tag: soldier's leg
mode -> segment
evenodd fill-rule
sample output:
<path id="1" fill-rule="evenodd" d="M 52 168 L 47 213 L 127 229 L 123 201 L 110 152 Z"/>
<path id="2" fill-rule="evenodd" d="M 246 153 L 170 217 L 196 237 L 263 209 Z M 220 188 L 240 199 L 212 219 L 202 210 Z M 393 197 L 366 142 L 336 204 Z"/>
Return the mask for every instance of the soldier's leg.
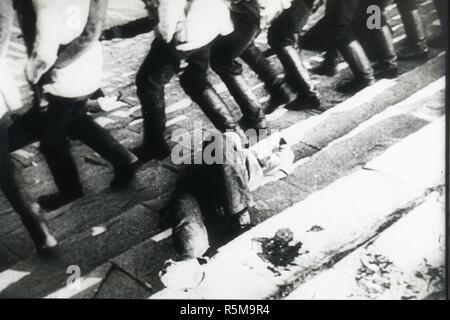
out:
<path id="1" fill-rule="evenodd" d="M 225 131 L 229 129 L 234 130 L 238 127 L 238 122 L 233 115 L 229 107 L 215 90 L 207 78 L 207 74 L 209 67 L 210 51 L 208 46 L 193 51 L 187 59 L 188 66 L 180 77 L 180 83 L 184 90 L 191 98 L 202 110 L 215 127 L 221 131 Z"/>
<path id="2" fill-rule="evenodd" d="M 355 19 L 354 27 L 361 32 L 362 36 L 368 39 L 371 39 L 371 44 L 374 49 L 375 58 L 376 62 L 374 66 L 373 65 L 375 78 L 394 78 L 398 76 L 397 57 L 394 45 L 391 31 L 384 13 L 385 7 L 392 2 L 389 0 L 361 0 L 359 12 L 356 16 Z M 367 25 L 370 13 L 367 13 L 367 8 L 372 5 L 377 5 L 381 10 L 381 24 L 380 28 L 369 28 Z"/>
<path id="3" fill-rule="evenodd" d="M 305 33 L 299 37 L 299 43 L 301 43 L 301 48 L 303 49 L 315 51 L 325 51 L 324 61 L 318 66 L 311 70 L 312 73 L 321 75 L 334 76 L 337 72 L 337 68 L 338 60 L 340 56 L 338 51 L 331 43 L 328 36 L 329 30 L 332 25 L 332 20 L 329 16 L 325 15 L 322 19 L 317 22 L 314 26 Z"/>
<path id="4" fill-rule="evenodd" d="M 293 3 L 291 7 L 283 12 L 280 16 L 273 21 L 268 33 L 268 39 L 270 46 L 274 49 L 284 68 L 288 82 L 290 83 L 292 87 L 299 95 L 297 102 L 295 104 L 296 109 L 307 107 L 318 107 L 321 103 L 317 92 L 311 81 L 309 73 L 305 67 L 299 52 L 295 46 L 299 33 L 307 21 L 312 12 L 312 7 L 302 0 L 298 0 Z M 301 41 L 297 42 L 301 47 Z"/>
<path id="5" fill-rule="evenodd" d="M 278 74 L 270 62 L 264 55 L 259 48 L 258 49 L 253 41 L 241 56 L 243 60 L 258 76 L 264 83 L 266 89 L 270 94 L 271 97 L 267 107 L 264 111 L 268 114 L 276 110 L 280 105 L 289 103 L 295 96 L 282 76 Z"/>
<path id="6" fill-rule="evenodd" d="M 80 180 L 76 164 L 70 149 L 70 142 L 68 139 L 68 130 L 77 104 L 67 99 L 53 96 L 48 96 L 49 105 L 48 109 L 42 116 L 41 120 L 42 130 L 40 130 L 40 150 L 46 160 L 48 166 L 58 189 L 57 193 L 42 196 L 38 198 L 38 202 L 45 210 L 55 210 L 83 196 L 83 189 Z"/>
<path id="7" fill-rule="evenodd" d="M 422 19 L 418 10 L 416 0 L 396 0 L 397 8 L 398 8 L 407 38 L 408 46 L 400 50 L 398 55 L 400 59 L 406 60 L 413 59 L 421 59 L 426 57 L 429 50 L 426 41 L 426 34 Z"/>
<path id="8" fill-rule="evenodd" d="M 46 253 L 57 246 L 57 242 L 50 232 L 45 220 L 39 212 L 39 206 L 32 201 L 25 189 L 25 184 L 21 174 L 14 164 L 10 157 L 9 150 L 9 128 L 11 123 L 8 115 L 0 118 L 0 189 L 10 203 L 12 207 L 19 215 L 24 225 L 28 231 L 39 253 Z"/>
<path id="9" fill-rule="evenodd" d="M 165 104 L 165 93 L 164 86 L 175 74 L 173 63 L 173 56 L 168 44 L 161 39 L 157 37 L 153 42 L 150 50 L 139 70 L 136 77 L 137 93 L 141 103 L 143 119 L 143 138 L 141 146 L 137 147 L 133 151 L 141 161 L 147 161 L 153 158 L 161 159 L 166 157 L 170 152 L 168 147 L 164 139 L 164 133 L 166 125 Z"/>
<path id="10" fill-rule="evenodd" d="M 114 138 L 107 130 L 102 127 L 86 114 L 85 107 L 87 100 L 83 98 L 77 106 L 76 114 L 70 125 L 68 132 L 71 139 L 78 139 L 91 148 L 102 157 L 112 164 L 114 171 L 114 178 L 111 183 L 111 187 L 114 191 L 121 190 L 128 186 L 135 176 L 135 172 L 133 164 L 133 158 L 129 151 Z"/>
<path id="11" fill-rule="evenodd" d="M 373 84 L 374 82 L 373 70 L 366 54 L 360 43 L 356 39 L 352 29 L 352 24 L 358 5 L 358 0 L 327 0 L 326 16 L 331 20 L 330 36 L 330 41 L 337 49 L 349 66 L 354 76 L 352 80 L 338 85 L 337 89 L 344 93 L 353 93 Z"/>
<path id="12" fill-rule="evenodd" d="M 259 24 L 252 20 L 248 14 L 242 13 L 232 12 L 232 17 L 235 28 L 234 32 L 227 36 L 218 38 L 212 46 L 211 57 L 211 67 L 220 77 L 239 106 L 243 114 L 242 122 L 246 128 L 251 128 L 256 130 L 267 128 L 263 108 L 242 74 L 242 66 L 236 61 L 253 41 L 260 31 Z"/>
<path id="13" fill-rule="evenodd" d="M 448 22 L 447 18 L 448 6 L 448 1 L 446 0 L 433 0 L 439 17 L 441 28 L 441 33 L 438 35 L 429 40 L 428 43 L 431 47 L 437 48 L 441 48 L 445 49 L 448 40 L 447 35 L 448 37 Z"/>

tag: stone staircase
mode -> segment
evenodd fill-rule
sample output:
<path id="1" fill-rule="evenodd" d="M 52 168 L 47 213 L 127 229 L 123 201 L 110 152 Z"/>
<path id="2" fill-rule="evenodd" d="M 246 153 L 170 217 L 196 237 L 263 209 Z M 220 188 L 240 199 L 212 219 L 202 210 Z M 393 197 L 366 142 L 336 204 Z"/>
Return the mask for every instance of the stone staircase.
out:
<path id="1" fill-rule="evenodd" d="M 128 191 L 112 194 L 106 187 L 111 175 L 111 169 L 90 150 L 76 143 L 74 150 L 86 190 L 84 198 L 47 215 L 50 225 L 61 245 L 58 257 L 52 260 L 42 260 L 36 255 L 26 232 L 4 199 L 0 197 L 0 298 L 38 297 L 73 298 L 252 298 L 382 298 L 389 294 L 394 298 L 424 298 L 440 290 L 438 282 L 443 260 L 439 245 L 416 252 L 411 245 L 411 262 L 401 264 L 402 242 L 432 244 L 427 237 L 441 227 L 443 183 L 438 174 L 425 170 L 440 168 L 429 164 L 413 162 L 417 154 L 405 155 L 405 164 L 410 163 L 415 176 L 420 168 L 426 176 L 439 177 L 436 181 L 426 181 L 419 185 L 395 177 L 384 168 L 371 165 L 402 143 L 422 137 L 421 129 L 430 125 L 441 130 L 445 111 L 445 54 L 433 49 L 427 61 L 400 62 L 401 76 L 394 80 L 382 80 L 351 97 L 341 95 L 333 91 L 336 83 L 350 74 L 344 63 L 337 78 L 314 77 L 325 101 L 321 109 L 296 112 L 281 109 L 269 116 L 270 124 L 293 146 L 296 156 L 296 170 L 292 175 L 264 186 L 254 193 L 257 214 L 252 219 L 259 225 L 223 247 L 207 266 L 205 281 L 195 290 L 180 292 L 164 289 L 157 275 L 164 261 L 174 255 L 170 231 L 161 222 L 159 211 L 167 201 L 180 168 L 169 160 L 149 163 L 140 170 L 137 180 Z M 152 32 L 129 39 L 116 39 L 104 42 L 106 59 L 104 91 L 109 95 L 120 93 L 120 103 L 109 111 L 96 114 L 97 120 L 128 147 L 139 140 L 141 129 L 140 108 L 135 93 L 134 76 L 153 39 Z M 271 237 L 277 229 L 287 225 L 292 229 L 297 240 L 304 244 L 295 265 L 275 275 L 256 254 L 251 239 L 261 236 Z M 175 78 L 166 88 L 167 111 L 171 132 L 183 128 L 193 132 L 194 120 L 201 121 L 206 129 L 212 127 L 200 110 L 182 93 Z M 15 158 L 23 167 L 31 192 L 37 195 L 53 191 L 54 187 L 44 163 L 34 144 L 15 154 Z M 361 274 L 376 274 L 388 258 L 396 266 L 386 270 L 388 275 L 403 272 L 402 282 L 392 293 L 378 289 L 390 278 L 361 278 Z M 405 41 L 396 8 L 389 8 L 388 17 L 394 28 L 397 47 Z M 267 95 L 260 81 L 247 68 L 245 74 L 263 103 L 267 102 Z M 431 0 L 420 7 L 431 33 L 436 16 Z M 217 77 L 211 74 L 212 80 L 227 102 L 233 102 Z M 81 280 L 76 286 L 70 285 L 71 265 L 81 272 Z M 427 149 L 427 143 L 421 143 L 418 154 L 430 152 L 438 163 L 440 154 L 438 149 Z M 23 61 L 16 57 L 21 52 L 20 45 L 13 45 L 10 54 L 18 68 Z M 429 145 L 440 147 L 444 140 L 428 133 Z M 305 59 L 313 64 L 321 59 L 314 52 L 304 52 Z M 325 284 L 334 282 L 343 284 L 334 291 Z M 424 210 L 434 212 L 429 221 L 424 218 Z M 432 284 L 425 287 L 416 273 Z M 413 237 L 421 229 L 416 226 L 425 228 L 422 237 Z M 371 259 L 381 251 L 385 260 Z M 400 241 L 395 236 L 403 231 L 406 237 Z M 270 56 L 271 63 L 281 69 L 275 58 Z M 374 265 L 372 272 L 362 268 Z M 264 35 L 258 40 L 265 46 Z M 397 154 L 396 164 L 402 163 Z M 361 267 L 357 262 L 368 261 Z"/>

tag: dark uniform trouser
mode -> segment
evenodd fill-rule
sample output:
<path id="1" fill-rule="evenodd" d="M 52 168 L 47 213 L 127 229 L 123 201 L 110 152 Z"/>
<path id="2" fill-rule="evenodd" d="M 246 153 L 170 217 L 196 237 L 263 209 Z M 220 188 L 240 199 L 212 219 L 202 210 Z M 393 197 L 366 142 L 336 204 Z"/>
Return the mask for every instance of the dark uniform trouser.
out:
<path id="1" fill-rule="evenodd" d="M 8 114 L 0 118 L 0 189 L 13 208 L 19 215 L 24 225 L 30 234 L 38 249 L 44 244 L 44 241 L 50 234 L 46 225 L 39 213 L 35 211 L 32 206 L 33 201 L 26 191 L 24 179 L 20 172 L 14 164 L 10 156 L 11 138 L 11 134 L 22 134 L 19 130 L 10 131 L 12 123 Z M 24 131 L 23 134 L 29 135 Z"/>
<path id="2" fill-rule="evenodd" d="M 356 80 L 369 84 L 373 81 L 373 72 L 366 54 L 357 40 L 352 27 L 354 19 L 359 7 L 359 0 L 328 0 L 326 4 L 325 14 L 323 18 L 301 38 L 303 49 L 319 51 L 326 51 L 336 49 L 340 52 L 348 64 L 354 75 Z"/>
<path id="3" fill-rule="evenodd" d="M 312 1 L 304 0 L 294 0 L 290 8 L 286 10 L 272 22 L 268 32 L 268 42 L 271 47 L 275 49 L 282 48 L 288 46 L 293 46 L 297 44 L 297 34 L 299 34 L 307 22 L 312 13 Z"/>
<path id="4" fill-rule="evenodd" d="M 113 138 L 107 130 L 103 128 L 90 117 L 86 113 L 86 107 L 87 97 L 73 98 L 65 98 L 48 95 L 47 99 L 49 103 L 48 110 L 40 113 L 38 123 L 43 127 L 38 130 L 38 136 L 41 141 L 40 150 L 45 157 L 60 192 L 66 195 L 80 195 L 82 192 L 82 187 L 79 180 L 78 171 L 74 160 L 70 150 L 70 143 L 69 138 L 73 140 L 79 140 L 88 146 L 113 165 L 115 170 L 125 169 L 129 167 L 132 159 L 127 150 L 117 141 Z"/>
<path id="5" fill-rule="evenodd" d="M 173 45 L 165 43 L 161 38 L 157 37 L 153 42 L 150 50 L 139 70 L 136 78 L 137 94 L 141 102 L 145 128 L 152 131 L 147 133 L 155 139 L 162 139 L 162 135 L 164 131 L 166 122 L 165 107 L 165 92 L 164 87 L 170 80 L 174 76 L 180 71 L 179 67 L 181 59 L 186 58 L 188 66 L 180 77 L 180 84 L 187 94 L 191 96 L 205 89 L 208 85 L 207 78 L 207 72 L 209 65 L 209 47 L 207 46 L 187 53 L 183 56 L 173 48 Z"/>
<path id="6" fill-rule="evenodd" d="M 402 20 L 407 38 L 410 45 L 414 47 L 427 47 L 426 42 L 426 38 L 425 29 L 419 13 L 416 0 L 395 0 L 396 4 Z"/>
<path id="7" fill-rule="evenodd" d="M 352 25 L 354 30 L 361 42 L 366 39 L 365 48 L 373 48 L 374 58 L 378 63 L 384 66 L 397 67 L 397 57 L 392 39 L 392 35 L 390 29 L 387 19 L 384 13 L 386 7 L 393 2 L 390 0 L 360 0 L 360 3 Z M 381 10 L 381 28 L 377 28 L 369 29 L 366 22 L 370 19 L 373 12 L 368 13 L 367 10 L 372 5 L 378 6 Z"/>
<path id="8" fill-rule="evenodd" d="M 260 32 L 259 20 L 254 16 L 245 10 L 239 11 L 231 10 L 231 16 L 234 26 L 234 30 L 231 34 L 217 38 L 213 44 L 211 50 L 211 67 L 219 76 L 224 83 L 243 113 L 245 119 L 256 121 L 264 121 L 264 115 L 262 107 L 256 97 L 252 94 L 248 84 L 243 76 L 243 69 L 241 64 L 237 60 L 252 43 L 256 37 Z M 266 124 L 260 123 L 264 126 Z"/>
<path id="9" fill-rule="evenodd" d="M 307 50 L 324 51 L 331 47 L 337 47 L 342 44 L 346 44 L 354 40 L 355 36 L 352 29 L 352 24 L 358 8 L 358 4 L 359 0 L 328 0 L 326 5 L 325 16 L 302 37 L 302 47 Z"/>
<path id="10" fill-rule="evenodd" d="M 235 30 L 231 34 L 220 37 L 214 42 L 211 51 L 211 68 L 220 76 L 230 74 L 242 74 L 242 65 L 236 61 L 252 42 L 260 32 L 259 22 L 257 21 L 247 13 L 243 12 L 236 12 L 232 11 L 231 15 Z"/>
<path id="11" fill-rule="evenodd" d="M 440 23 L 442 29 L 443 41 L 447 42 L 448 28 L 448 20 L 447 16 L 448 8 L 448 0 L 433 0 L 435 6 L 439 17 Z"/>
<path id="12" fill-rule="evenodd" d="M 193 165 L 184 176 L 179 178 L 176 190 L 172 196 L 168 209 L 170 221 L 173 231 L 173 240 L 176 252 L 179 256 L 187 258 L 200 257 L 205 254 L 209 246 L 208 234 L 204 221 L 212 223 L 226 219 L 216 214 L 219 208 L 223 208 L 226 215 L 236 214 L 246 209 L 252 201 L 252 197 L 248 187 L 248 174 L 246 168 L 244 155 L 231 147 L 223 149 L 224 157 L 228 154 L 235 161 L 231 163 L 207 165 Z"/>

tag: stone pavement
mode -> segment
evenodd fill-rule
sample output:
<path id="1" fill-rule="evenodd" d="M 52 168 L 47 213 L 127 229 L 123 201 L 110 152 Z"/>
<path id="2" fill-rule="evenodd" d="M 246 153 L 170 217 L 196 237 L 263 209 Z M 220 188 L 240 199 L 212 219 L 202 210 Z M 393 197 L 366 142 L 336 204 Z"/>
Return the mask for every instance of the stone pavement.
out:
<path id="1" fill-rule="evenodd" d="M 4 199 L 0 200 L 0 297 L 107 297 L 146 298 L 163 289 L 157 274 L 164 261 L 173 255 L 170 232 L 160 221 L 159 211 L 167 201 L 180 168 L 167 160 L 159 162 L 151 162 L 142 168 L 137 180 L 130 190 L 113 195 L 107 188 L 112 171 L 97 155 L 84 146 L 74 143 L 74 150 L 86 190 L 86 197 L 59 210 L 46 215 L 55 234 L 61 244 L 60 255 L 55 261 L 43 261 L 36 256 L 30 241 L 19 220 Z M 314 76 L 325 101 L 321 109 L 293 112 L 281 109 L 270 116 L 270 125 L 281 131 L 296 152 L 297 169 L 291 176 L 267 185 L 255 192 L 257 214 L 252 219 L 259 224 L 293 206 L 301 205 L 303 200 L 349 175 L 358 175 L 359 170 L 390 147 L 440 117 L 444 114 L 444 71 L 445 57 L 438 51 L 431 51 L 428 61 L 400 62 L 401 76 L 394 80 L 383 80 L 350 98 L 334 92 L 335 83 L 350 74 L 344 63 L 337 78 Z M 106 127 L 125 145 L 130 146 L 139 141 L 141 130 L 140 106 L 135 93 L 134 76 L 149 47 L 154 35 L 150 32 L 127 39 L 114 39 L 104 42 L 105 61 L 104 90 L 108 97 L 99 101 L 103 111 L 94 114 L 100 124 Z M 284 279 L 282 296 L 287 295 L 290 291 L 323 268 L 330 268 L 346 256 L 361 256 L 356 249 L 381 232 L 378 227 L 386 222 L 384 229 L 394 222 L 390 205 L 395 206 L 413 199 L 422 199 L 426 195 L 419 193 L 384 201 L 384 207 L 368 210 L 367 215 L 374 218 L 363 221 L 341 209 L 333 213 L 337 218 L 352 217 L 356 229 L 347 231 L 340 248 L 323 246 L 322 256 L 307 261 L 300 276 L 294 269 L 295 278 Z M 193 131 L 195 121 L 201 120 L 205 128 L 212 127 L 199 109 L 182 92 L 175 78 L 166 87 L 167 112 L 170 132 L 182 128 Z M 30 190 L 37 195 L 53 191 L 54 187 L 44 163 L 34 144 L 15 153 L 15 160 L 23 166 Z M 21 69 L 25 61 L 24 51 L 18 38 L 12 46 L 9 55 L 15 66 L 25 95 L 28 91 Z M 260 274 L 233 267 L 233 261 L 238 255 L 231 257 L 228 265 L 232 269 L 230 284 L 237 283 L 243 278 L 253 279 L 262 286 L 270 280 L 260 280 Z M 395 33 L 396 47 L 401 46 L 405 39 L 397 11 L 391 6 L 388 15 Z M 436 14 L 430 0 L 420 6 L 430 34 L 436 31 Z M 66 286 L 68 267 L 74 265 L 80 268 L 82 279 L 79 287 Z M 267 93 L 253 73 L 246 69 L 245 74 L 263 103 L 267 102 Z M 324 235 L 331 240 L 340 235 L 338 219 L 331 219 Z M 265 292 L 260 288 L 248 286 L 248 292 L 222 291 L 231 295 L 227 298 L 250 296 L 255 292 Z M 229 103 L 230 97 L 215 75 L 211 74 L 211 79 Z M 322 58 L 311 52 L 304 52 L 305 58 L 313 64 Z M 304 226 L 315 214 L 303 209 Z M 408 191 L 402 185 L 395 188 L 401 196 Z M 307 242 L 302 233 L 300 240 L 312 248 L 315 242 Z M 281 295 L 277 290 L 267 290 L 268 295 Z M 271 56 L 270 61 L 280 70 L 280 64 Z M 266 46 L 263 35 L 259 40 L 261 45 Z M 421 298 L 426 290 L 415 296 Z M 383 183 L 372 177 L 375 183 Z"/>

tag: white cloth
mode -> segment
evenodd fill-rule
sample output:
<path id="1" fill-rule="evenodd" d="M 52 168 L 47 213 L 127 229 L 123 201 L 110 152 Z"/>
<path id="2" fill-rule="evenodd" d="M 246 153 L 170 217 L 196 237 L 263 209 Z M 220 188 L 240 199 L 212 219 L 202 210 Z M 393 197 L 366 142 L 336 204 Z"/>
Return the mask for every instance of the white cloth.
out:
<path id="1" fill-rule="evenodd" d="M 197 259 L 193 257 L 193 259 L 184 260 L 180 261 L 168 260 L 164 263 L 164 267 L 159 273 L 160 279 L 166 288 L 182 290 L 188 289 L 192 289 L 196 287 L 201 283 L 204 278 L 205 274 L 202 265 L 200 265 Z"/>
<path id="2" fill-rule="evenodd" d="M 62 69 L 58 69 L 52 76 L 52 83 L 48 84 L 43 87 L 44 91 L 60 97 L 73 98 L 79 97 L 91 94 L 101 87 L 103 59 L 103 54 L 101 44 L 97 42 L 73 63 Z"/>
<path id="3" fill-rule="evenodd" d="M 61 45 L 66 45 L 80 36 L 85 28 L 88 19 L 90 6 L 90 0 L 33 0 L 37 16 L 37 35 L 34 47 L 34 52 L 29 65 L 33 65 L 33 58 L 36 64 L 43 60 L 49 68 L 55 63 L 58 51 Z M 85 51 L 81 57 L 65 68 L 59 69 L 52 73 L 51 84 L 44 86 L 45 91 L 57 96 L 71 98 L 78 97 L 90 94 L 97 90 L 101 84 L 102 69 L 103 59 L 101 45 L 98 41 Z"/>
<path id="4" fill-rule="evenodd" d="M 285 10 L 291 7 L 293 0 L 258 0 L 261 7 L 261 24 L 262 28 L 266 28 L 266 27 L 270 26 L 271 22 L 276 18 Z"/>
<path id="5" fill-rule="evenodd" d="M 159 0 L 158 13 L 159 20 L 158 27 L 158 31 L 163 40 L 167 43 L 171 42 L 177 30 L 178 23 L 185 19 L 185 9 L 187 5 L 187 0 Z"/>
<path id="6" fill-rule="evenodd" d="M 158 30 L 164 40 L 168 43 L 174 39 L 177 44 L 176 48 L 181 51 L 188 51 L 200 48 L 214 40 L 217 36 L 230 34 L 234 29 L 227 3 L 223 0 L 161 0 L 159 10 L 158 9 L 160 22 L 158 26 Z M 187 5 L 189 9 L 185 14 Z"/>
<path id="7" fill-rule="evenodd" d="M 255 191 L 260 187 L 281 177 L 286 176 L 292 173 L 294 169 L 294 162 L 295 156 L 291 147 L 287 144 L 281 144 L 281 136 L 279 140 L 273 139 L 269 140 L 271 144 L 268 148 L 258 149 L 244 149 L 240 136 L 233 132 L 223 133 L 233 144 L 236 150 L 244 154 L 249 179 L 248 186 L 250 191 Z M 267 152 L 269 148 L 271 151 Z"/>
<path id="8" fill-rule="evenodd" d="M 21 95 L 16 82 L 9 72 L 5 63 L 0 63 L 0 117 L 2 117 L 9 111 L 13 111 L 18 109 L 22 106 L 22 102 Z"/>

